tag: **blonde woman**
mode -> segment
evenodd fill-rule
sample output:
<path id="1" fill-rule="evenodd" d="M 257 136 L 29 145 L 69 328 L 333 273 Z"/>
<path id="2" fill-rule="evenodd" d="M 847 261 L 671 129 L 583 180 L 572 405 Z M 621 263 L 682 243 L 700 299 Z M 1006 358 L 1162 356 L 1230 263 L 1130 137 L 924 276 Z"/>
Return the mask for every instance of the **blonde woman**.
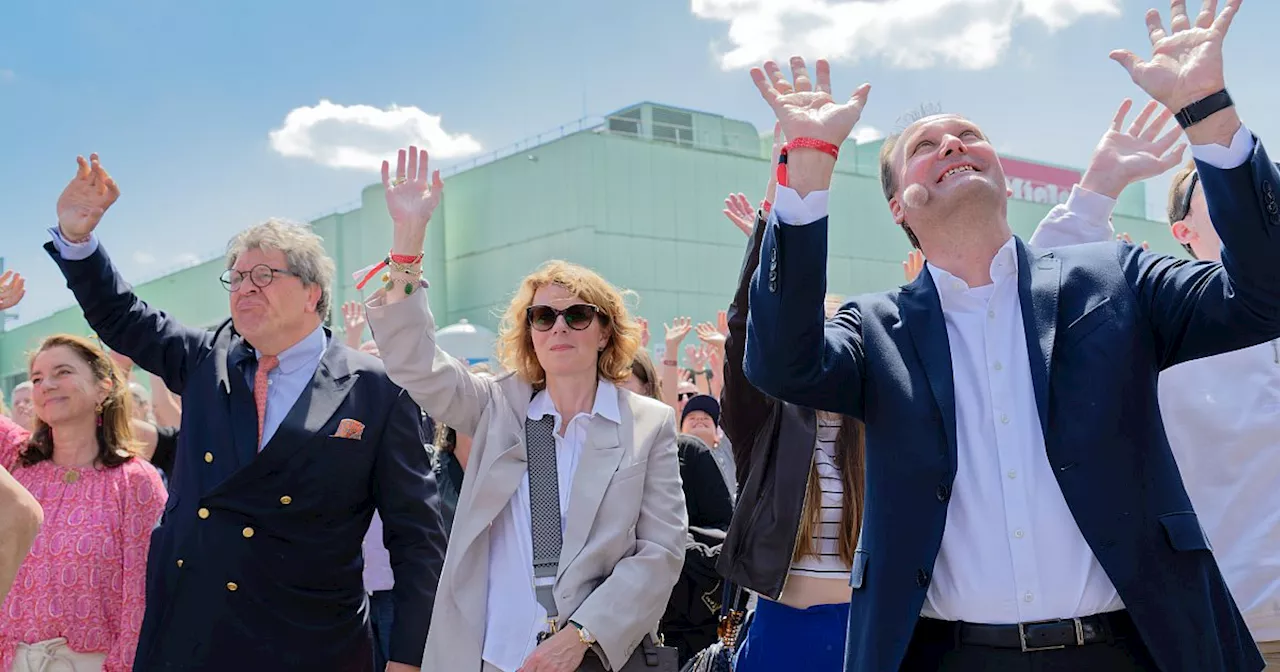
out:
<path id="1" fill-rule="evenodd" d="M 640 330 L 616 289 L 591 270 L 565 262 L 550 262 L 522 280 L 503 318 L 499 338 L 499 363 L 510 373 L 496 379 L 477 375 L 436 346 L 434 322 L 423 287 L 421 261 L 426 227 L 443 189 L 437 172 L 428 180 L 426 151 L 400 151 L 394 184 L 384 162 L 383 179 L 394 228 L 387 283 L 368 303 L 368 318 L 389 374 L 435 419 L 473 439 L 423 661 L 424 670 L 562 672 L 583 669 L 621 669 L 643 643 L 646 651 L 682 566 L 687 523 L 679 473 L 674 418 L 668 406 L 621 388 L 639 346 Z M 559 553 L 547 554 L 546 532 L 556 524 L 530 510 L 540 505 L 553 511 L 559 503 Z M 559 560 L 558 571 L 534 570 L 534 556 Z M 538 465 L 535 489 L 530 478 L 532 464 Z"/>

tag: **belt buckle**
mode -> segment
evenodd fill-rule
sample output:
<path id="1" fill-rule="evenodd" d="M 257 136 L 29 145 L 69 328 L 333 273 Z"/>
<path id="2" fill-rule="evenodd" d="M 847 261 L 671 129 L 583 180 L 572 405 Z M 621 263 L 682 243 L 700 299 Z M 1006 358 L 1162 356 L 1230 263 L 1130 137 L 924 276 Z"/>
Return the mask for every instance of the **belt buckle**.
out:
<path id="1" fill-rule="evenodd" d="M 1065 649 L 1067 645 L 1061 645 L 1042 647 L 1030 647 L 1027 642 L 1025 626 L 1049 623 L 1054 623 L 1064 619 L 1051 619 L 1049 620 L 1031 622 L 1018 624 L 1018 629 L 1021 651 L 1024 653 L 1053 650 Z M 1076 639 L 1075 646 L 1085 646 L 1082 620 L 1078 617 L 1070 619 L 1073 623 Z"/>

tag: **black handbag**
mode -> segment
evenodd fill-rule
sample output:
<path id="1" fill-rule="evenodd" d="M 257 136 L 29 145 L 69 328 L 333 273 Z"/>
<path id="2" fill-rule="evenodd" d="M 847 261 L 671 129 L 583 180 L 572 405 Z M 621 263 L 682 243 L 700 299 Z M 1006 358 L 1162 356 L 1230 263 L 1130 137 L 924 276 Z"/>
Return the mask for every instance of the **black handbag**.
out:
<path id="1" fill-rule="evenodd" d="M 741 636 L 745 634 L 749 620 L 745 607 L 746 591 L 726 579 L 724 583 L 724 594 L 722 599 L 720 623 L 718 629 L 719 640 L 697 654 L 685 664 L 681 672 L 732 672 L 734 659 Z"/>
<path id="2" fill-rule="evenodd" d="M 612 672 L 679 672 L 678 652 L 676 648 L 663 646 L 654 642 L 650 635 L 646 635 L 641 643 L 622 667 Z M 590 650 L 579 667 L 577 672 L 610 672 L 594 651 Z"/>

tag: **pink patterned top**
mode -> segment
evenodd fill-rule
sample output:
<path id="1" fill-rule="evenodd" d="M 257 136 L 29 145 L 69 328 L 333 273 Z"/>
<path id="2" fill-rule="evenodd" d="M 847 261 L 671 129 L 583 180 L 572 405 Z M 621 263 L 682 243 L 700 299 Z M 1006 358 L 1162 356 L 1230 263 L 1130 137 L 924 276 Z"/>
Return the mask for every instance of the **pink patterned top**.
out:
<path id="1" fill-rule="evenodd" d="M 144 612 L 146 563 L 151 531 L 162 514 L 168 496 L 156 469 L 139 458 L 115 468 L 64 468 L 48 460 L 31 467 L 17 467 L 17 457 L 26 445 L 30 434 L 0 415 L 0 462 L 41 503 L 45 521 L 18 573 L 11 592 L 0 608 L 0 671 L 11 670 L 17 645 L 65 637 L 70 648 L 78 652 L 107 654 L 103 672 L 129 672 L 132 667 Z"/>

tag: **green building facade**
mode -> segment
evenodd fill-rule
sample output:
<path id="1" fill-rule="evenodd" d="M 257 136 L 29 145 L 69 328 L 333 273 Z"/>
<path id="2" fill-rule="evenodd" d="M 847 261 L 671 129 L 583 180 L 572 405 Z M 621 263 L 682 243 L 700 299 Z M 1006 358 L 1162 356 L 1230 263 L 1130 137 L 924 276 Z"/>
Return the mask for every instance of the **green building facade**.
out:
<path id="1" fill-rule="evenodd" d="M 616 285 L 635 292 L 633 309 L 652 324 L 652 347 L 662 348 L 662 324 L 679 315 L 710 322 L 728 304 L 741 263 L 746 238 L 720 213 L 726 194 L 740 191 L 758 201 L 766 182 L 771 139 L 746 121 L 644 102 L 607 116 L 600 123 L 473 161 L 447 174 L 444 198 L 429 227 L 424 266 L 432 307 L 441 326 L 463 320 L 492 329 L 520 279 L 546 260 L 559 258 L 591 266 Z M 877 178 L 880 141 L 857 145 L 851 140 L 844 146 L 832 187 L 829 289 L 849 295 L 902 284 L 902 264 L 910 243 L 890 217 Z M 390 223 L 379 183 L 362 190 L 359 207 L 310 222 L 338 266 L 332 322 L 340 328 L 342 302 L 361 298 L 351 274 L 383 257 L 390 246 Z M 137 285 L 139 297 L 187 324 L 212 327 L 228 316 L 227 294 L 217 280 L 224 268 L 222 257 Z M 1017 192 L 1008 207 L 1013 231 L 1026 239 L 1054 202 L 1064 199 L 1073 170 L 1013 159 L 1030 178 L 1009 184 Z M 0 386 L 7 392 L 25 377 L 26 355 L 44 336 L 61 332 L 91 334 L 78 308 L 74 306 L 0 334 Z M 1152 242 L 1153 250 L 1178 252 L 1163 223 L 1146 220 L 1144 186 L 1139 183 L 1123 193 L 1114 216 L 1116 229 Z"/>

